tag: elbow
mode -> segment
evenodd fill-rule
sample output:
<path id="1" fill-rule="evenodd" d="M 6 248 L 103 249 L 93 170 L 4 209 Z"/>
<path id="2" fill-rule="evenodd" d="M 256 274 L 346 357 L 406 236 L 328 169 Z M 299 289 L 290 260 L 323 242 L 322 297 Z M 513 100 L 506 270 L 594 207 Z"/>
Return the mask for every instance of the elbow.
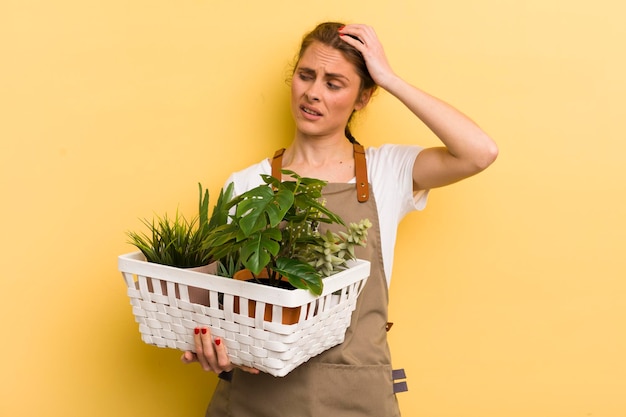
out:
<path id="1" fill-rule="evenodd" d="M 485 154 L 483 158 L 483 169 L 485 169 L 495 162 L 499 154 L 499 149 L 497 145 L 492 141 L 490 145 L 485 152 Z"/>
<path id="2" fill-rule="evenodd" d="M 488 139 L 475 161 L 478 172 L 482 171 L 489 167 L 490 165 L 494 163 L 498 156 L 499 152 L 498 147 L 494 141 L 489 138 Z"/>

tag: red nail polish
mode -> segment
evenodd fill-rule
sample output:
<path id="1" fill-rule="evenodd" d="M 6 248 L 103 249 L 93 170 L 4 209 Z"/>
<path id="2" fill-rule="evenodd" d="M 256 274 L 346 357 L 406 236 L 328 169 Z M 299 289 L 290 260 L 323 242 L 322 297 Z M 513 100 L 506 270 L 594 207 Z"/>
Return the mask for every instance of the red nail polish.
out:
<path id="1" fill-rule="evenodd" d="M 207 333 L 207 329 L 206 328 L 202 328 L 202 330 L 201 328 L 202 334 L 206 334 Z"/>
<path id="2" fill-rule="evenodd" d="M 215 343 L 218 347 L 221 343 L 221 339 L 217 338 L 216 340 L 215 338 Z"/>
<path id="3" fill-rule="evenodd" d="M 196 328 L 195 327 L 194 332 L 196 335 L 199 334 L 200 330 L 199 328 Z"/>
<path id="4" fill-rule="evenodd" d="M 340 26 L 338 29 L 338 31 L 340 31 L 344 29 L 346 27 L 344 26 Z"/>

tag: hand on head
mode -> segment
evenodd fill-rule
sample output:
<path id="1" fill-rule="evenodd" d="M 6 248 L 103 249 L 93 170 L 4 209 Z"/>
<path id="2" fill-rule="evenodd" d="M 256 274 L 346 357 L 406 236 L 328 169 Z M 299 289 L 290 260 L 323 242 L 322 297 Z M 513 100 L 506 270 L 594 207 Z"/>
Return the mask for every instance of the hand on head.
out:
<path id="1" fill-rule="evenodd" d="M 377 85 L 384 88 L 388 81 L 395 75 L 389 63 L 385 54 L 384 49 L 374 29 L 370 26 L 359 24 L 351 24 L 339 28 L 338 31 L 341 39 L 359 51 L 363 57 L 367 66 L 368 72 Z"/>

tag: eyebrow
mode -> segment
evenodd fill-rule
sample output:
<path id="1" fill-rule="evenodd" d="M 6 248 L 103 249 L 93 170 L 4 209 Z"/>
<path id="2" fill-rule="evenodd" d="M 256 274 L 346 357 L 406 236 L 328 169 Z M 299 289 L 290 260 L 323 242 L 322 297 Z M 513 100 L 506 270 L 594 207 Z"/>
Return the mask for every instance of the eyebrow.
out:
<path id="1" fill-rule="evenodd" d="M 347 81 L 349 81 L 348 77 L 342 74 L 338 73 L 324 73 L 324 77 L 326 78 L 343 79 Z M 308 74 L 313 74 L 317 75 L 317 72 L 313 69 L 306 67 L 301 67 L 298 71 L 304 72 Z"/>

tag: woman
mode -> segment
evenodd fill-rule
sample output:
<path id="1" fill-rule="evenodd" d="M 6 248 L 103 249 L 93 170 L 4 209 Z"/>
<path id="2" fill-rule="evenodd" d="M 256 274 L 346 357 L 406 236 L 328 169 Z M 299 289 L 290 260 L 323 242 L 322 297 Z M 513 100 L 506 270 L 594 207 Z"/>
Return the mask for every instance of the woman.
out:
<path id="1" fill-rule="evenodd" d="M 474 123 L 457 110 L 404 81 L 391 69 L 375 32 L 371 27 L 356 24 L 322 23 L 304 38 L 291 81 L 291 109 L 296 125 L 295 138 L 287 149 L 230 177 L 237 195 L 261 183 L 260 173 L 280 175 L 280 168 L 292 170 L 302 176 L 318 178 L 330 182 L 323 191 L 327 206 L 349 222 L 367 218 L 372 222 L 367 245 L 357 256 L 371 261 L 371 275 L 360 297 L 344 342 L 310 360 L 281 379 L 247 368 L 233 369 L 221 340 L 212 338 L 208 328 L 197 329 L 195 339 L 198 355 L 186 351 L 181 358 L 184 363 L 199 362 L 205 370 L 220 373 L 222 377 L 207 411 L 207 416 L 290 416 L 357 416 L 388 417 L 400 415 L 393 388 L 391 361 L 386 339 L 387 297 L 397 225 L 406 213 L 424 208 L 428 189 L 447 185 L 480 172 L 494 162 L 498 151 L 494 142 Z M 351 134 L 348 125 L 353 114 L 366 106 L 378 86 L 398 99 L 439 137 L 444 146 L 426 149 L 416 146 L 387 145 L 366 150 L 364 163 L 361 148 Z M 366 169 L 369 185 L 360 188 L 354 177 Z"/>

